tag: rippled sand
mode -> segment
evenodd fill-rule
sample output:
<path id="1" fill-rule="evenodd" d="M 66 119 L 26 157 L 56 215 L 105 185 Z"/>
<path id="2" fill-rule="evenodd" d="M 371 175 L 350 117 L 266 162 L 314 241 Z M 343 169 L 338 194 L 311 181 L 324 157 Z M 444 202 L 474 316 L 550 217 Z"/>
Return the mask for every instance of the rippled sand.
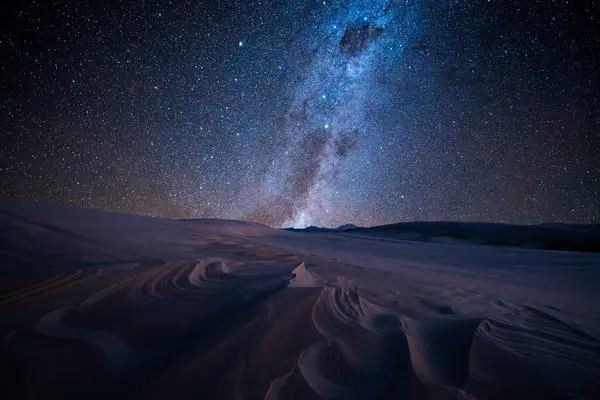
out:
<path id="1" fill-rule="evenodd" d="M 259 224 L 212 220 L 176 221 L 0 200 L 0 361 L 3 373 L 0 398 L 104 398 L 109 397 L 231 399 L 593 399 L 600 398 L 600 254 L 497 247 L 453 242 L 413 242 L 392 237 L 332 232 L 298 233 L 270 229 Z"/>

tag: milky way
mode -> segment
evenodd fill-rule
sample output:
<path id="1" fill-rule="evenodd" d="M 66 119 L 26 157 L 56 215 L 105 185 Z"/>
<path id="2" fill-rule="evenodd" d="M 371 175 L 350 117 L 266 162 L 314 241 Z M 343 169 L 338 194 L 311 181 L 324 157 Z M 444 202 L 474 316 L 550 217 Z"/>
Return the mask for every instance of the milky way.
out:
<path id="1" fill-rule="evenodd" d="M 267 183 L 269 194 L 284 194 L 290 215 L 283 225 L 290 226 L 316 225 L 324 223 L 330 225 L 339 218 L 340 210 L 339 201 L 352 193 L 344 189 L 352 182 L 354 174 L 358 173 L 361 179 L 369 179 L 359 173 L 376 153 L 370 146 L 381 142 L 372 132 L 378 125 L 368 123 L 369 110 L 385 92 L 385 87 L 377 82 L 381 74 L 380 70 L 392 63 L 393 56 L 400 56 L 415 30 L 414 23 L 417 6 L 411 2 L 393 7 L 386 1 L 334 5 L 324 16 L 319 35 L 313 35 L 314 45 L 309 47 L 299 58 L 306 60 L 306 67 L 299 71 L 300 81 L 295 85 L 285 133 L 289 138 L 289 146 L 269 172 Z"/>
<path id="2" fill-rule="evenodd" d="M 364 1 L 168 2 L 127 3 L 114 1 L 86 5 L 69 0 L 56 7 L 29 2 L 3 10 L 0 32 L 0 128 L 2 132 L 0 196 L 172 218 L 224 218 L 252 220 L 274 226 L 335 226 L 347 223 L 370 225 L 412 220 L 455 220 L 527 223 L 600 221 L 600 105 L 598 65 L 600 42 L 595 3 L 531 2 L 526 7 L 499 1 Z"/>

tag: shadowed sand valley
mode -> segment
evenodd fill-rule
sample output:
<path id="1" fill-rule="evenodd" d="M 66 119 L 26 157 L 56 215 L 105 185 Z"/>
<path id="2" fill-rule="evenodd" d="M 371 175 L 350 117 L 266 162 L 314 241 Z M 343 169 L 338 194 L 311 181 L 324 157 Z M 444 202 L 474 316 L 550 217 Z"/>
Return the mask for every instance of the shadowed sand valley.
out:
<path id="1" fill-rule="evenodd" d="M 600 304 L 600 255 L 584 244 L 585 252 L 544 250 L 523 246 L 494 246 L 466 240 L 424 240 L 422 230 L 417 241 L 380 228 L 375 236 L 364 232 L 288 232 L 253 223 L 217 220 L 170 220 L 0 200 L 0 360 L 4 374 L 0 398 L 105 398 L 109 396 L 135 398 L 268 399 L 600 399 L 600 316 L 595 305 Z M 577 230 L 578 241 L 587 235 Z"/>

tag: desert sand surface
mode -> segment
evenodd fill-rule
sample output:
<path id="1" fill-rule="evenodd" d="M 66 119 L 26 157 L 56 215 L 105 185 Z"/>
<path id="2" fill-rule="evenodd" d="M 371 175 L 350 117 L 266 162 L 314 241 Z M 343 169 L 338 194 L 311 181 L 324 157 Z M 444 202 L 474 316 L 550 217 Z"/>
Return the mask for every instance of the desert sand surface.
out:
<path id="1" fill-rule="evenodd" d="M 600 399 L 600 253 L 595 252 L 599 228 L 550 225 L 532 228 L 486 224 L 464 231 L 466 225 L 434 225 L 394 226 L 326 232 L 296 232 L 277 230 L 256 223 L 222 220 L 169 220 L 6 200 L 0 200 L 0 361 L 2 372 L 1 399 L 36 398 L 271 399 Z"/>

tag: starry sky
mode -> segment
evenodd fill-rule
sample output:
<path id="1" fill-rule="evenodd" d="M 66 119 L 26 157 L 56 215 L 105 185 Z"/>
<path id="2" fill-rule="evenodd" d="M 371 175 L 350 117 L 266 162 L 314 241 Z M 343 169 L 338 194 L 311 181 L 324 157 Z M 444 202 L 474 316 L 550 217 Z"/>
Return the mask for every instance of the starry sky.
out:
<path id="1" fill-rule="evenodd" d="M 335 226 L 350 223 L 366 226 L 413 220 L 490 221 L 529 224 L 547 222 L 600 223 L 600 9 L 593 1 L 405 0 L 322 1 L 287 0 L 237 1 L 27 1 L 1 5 L 0 15 L 0 196 L 4 197 L 171 218 L 221 218 L 250 220 L 276 227 Z"/>

